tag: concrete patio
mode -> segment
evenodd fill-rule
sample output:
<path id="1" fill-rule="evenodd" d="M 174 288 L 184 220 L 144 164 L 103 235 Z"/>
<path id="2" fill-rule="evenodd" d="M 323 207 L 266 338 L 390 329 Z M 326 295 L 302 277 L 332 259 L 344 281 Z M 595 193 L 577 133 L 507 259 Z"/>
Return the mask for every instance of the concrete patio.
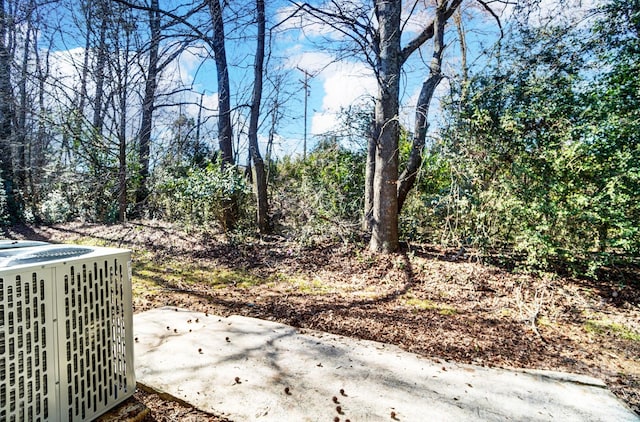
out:
<path id="1" fill-rule="evenodd" d="M 507 421 L 639 421 L 638 417 L 611 393 L 601 381 L 586 376 L 546 371 L 508 370 L 434 361 L 406 352 L 392 345 L 354 339 L 318 332 L 301 332 L 284 324 L 238 316 L 222 317 L 167 307 L 134 315 L 135 363 L 137 381 L 149 388 L 169 394 L 202 410 L 237 421 L 467 421 Z"/>

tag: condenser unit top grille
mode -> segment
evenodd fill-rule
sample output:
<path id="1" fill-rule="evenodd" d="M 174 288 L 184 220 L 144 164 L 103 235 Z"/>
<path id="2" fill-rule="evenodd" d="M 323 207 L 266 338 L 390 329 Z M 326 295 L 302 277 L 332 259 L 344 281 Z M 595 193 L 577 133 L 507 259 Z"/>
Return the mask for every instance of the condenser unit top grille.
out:
<path id="1" fill-rule="evenodd" d="M 7 249 L 12 249 L 29 247 L 40 246 L 48 245 L 49 243 L 41 241 L 37 241 L 15 240 L 0 240 L 0 250 Z"/>
<path id="2" fill-rule="evenodd" d="M 48 245 L 44 246 L 29 248 L 20 248 L 12 249 L 0 254 L 0 267 L 11 267 L 19 265 L 34 264 L 79 257 L 95 251 L 95 248 L 76 246 L 69 246 Z M 1 258 L 4 254 L 4 259 Z"/>

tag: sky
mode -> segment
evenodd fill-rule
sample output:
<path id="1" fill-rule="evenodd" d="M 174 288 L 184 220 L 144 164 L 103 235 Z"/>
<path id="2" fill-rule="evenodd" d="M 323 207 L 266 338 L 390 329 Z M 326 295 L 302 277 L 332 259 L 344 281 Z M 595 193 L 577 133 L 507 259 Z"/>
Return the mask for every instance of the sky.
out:
<path id="1" fill-rule="evenodd" d="M 307 138 L 307 151 L 311 150 L 321 135 L 333 132 L 338 124 L 341 110 L 358 103 L 370 106 L 377 92 L 377 85 L 372 71 L 356 53 L 336 62 L 332 49 L 344 40 L 344 36 L 329 27 L 302 19 L 288 21 L 273 31 L 272 44 L 274 48 L 269 64 L 272 74 L 282 75 L 284 82 L 284 115 L 277 129 L 275 151 L 277 156 L 302 154 L 305 127 L 304 116 L 304 71 L 308 73 Z M 198 113 L 200 100 L 205 108 L 202 135 L 211 139 L 214 146 L 216 129 L 214 116 L 217 108 L 217 87 L 214 62 L 204 46 L 196 43 L 181 55 L 178 60 L 166 69 L 159 83 L 159 92 L 168 92 L 177 86 L 190 87 L 189 91 L 180 93 L 172 99 L 187 102 L 177 110 L 169 108 L 157 110 L 154 136 L 158 139 L 170 136 L 171 122 L 176 114 L 184 114 L 196 120 Z M 248 103 L 251 88 L 254 41 L 250 30 L 228 26 L 228 51 L 233 100 L 235 106 Z M 476 7 L 466 8 L 463 14 L 469 49 L 468 61 L 472 66 L 481 67 L 484 61 L 476 59 L 498 39 L 499 30 L 494 19 Z M 412 130 L 414 108 L 422 82 L 428 73 L 430 42 L 406 64 L 402 77 L 401 106 L 400 123 Z M 83 54 L 82 46 L 74 43 L 74 38 L 68 36 L 60 46 L 56 63 L 60 76 L 76 74 Z M 459 73 L 460 54 L 457 32 L 451 21 L 445 37 L 446 44 L 444 70 L 446 77 Z M 246 107 L 240 107 L 233 116 L 240 151 L 238 156 L 241 163 L 246 155 Z M 419 31 L 423 23 L 431 20 L 431 14 L 428 10 L 414 15 L 404 28 L 405 42 Z M 532 23 L 541 22 L 549 15 L 559 18 L 558 1 L 543 0 L 540 13 L 532 15 Z M 436 122 L 439 117 L 437 98 L 445 94 L 449 88 L 447 78 L 440 84 L 432 110 L 431 122 Z M 595 5 L 597 0 L 569 0 L 575 4 L 567 15 L 575 17 L 576 10 L 584 10 Z M 271 23 L 288 15 L 290 6 L 270 9 Z M 264 120 L 260 137 L 264 155 L 269 120 Z M 503 20 L 507 20 L 512 11 L 504 8 L 494 10 Z M 265 107 L 269 107 L 270 86 L 266 82 Z M 167 2 L 175 4 L 177 0 L 163 0 Z M 304 25 L 304 31 L 300 30 L 299 25 Z M 467 5 L 476 3 L 467 0 Z"/>

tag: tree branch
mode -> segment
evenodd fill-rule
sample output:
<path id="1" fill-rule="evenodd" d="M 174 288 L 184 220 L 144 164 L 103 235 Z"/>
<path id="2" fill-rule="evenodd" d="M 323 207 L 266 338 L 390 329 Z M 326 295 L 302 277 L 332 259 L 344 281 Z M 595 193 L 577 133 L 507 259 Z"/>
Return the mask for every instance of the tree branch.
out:
<path id="1" fill-rule="evenodd" d="M 196 26 L 187 21 L 187 18 L 196 12 L 202 9 L 202 5 L 190 11 L 184 16 L 179 16 L 172 12 L 161 9 L 156 10 L 148 6 L 139 5 L 126 0 L 112 0 L 130 8 L 143 11 L 152 12 L 156 11 L 174 20 L 174 21 L 184 25 L 190 30 L 198 36 L 198 38 L 205 42 L 212 48 L 214 47 L 210 37 Z"/>
<path id="2" fill-rule="evenodd" d="M 415 183 L 419 171 L 422 165 L 423 153 L 428 125 L 428 116 L 430 103 L 437 87 L 443 78 L 441 70 L 442 66 L 442 59 L 445 46 L 444 43 L 444 30 L 446 22 L 448 18 L 445 17 L 447 12 L 445 0 L 441 0 L 438 4 L 433 24 L 434 31 L 433 52 L 433 56 L 430 65 L 429 76 L 423 84 L 416 107 L 415 124 L 415 128 L 413 136 L 412 147 L 405 169 L 399 177 L 397 187 L 398 211 L 402 209 L 408 193 Z"/>
<path id="3" fill-rule="evenodd" d="M 401 52 L 401 62 L 404 63 L 412 53 L 423 45 L 428 40 L 434 36 L 434 25 L 435 19 L 426 26 L 420 34 L 419 34 L 404 47 Z M 447 6 L 446 10 L 444 11 L 443 18 L 445 22 L 450 18 L 463 0 L 452 0 L 451 4 Z"/>
<path id="4" fill-rule="evenodd" d="M 477 0 L 477 2 L 481 4 L 486 11 L 495 19 L 497 23 L 501 33 L 500 39 L 504 38 L 504 32 L 501 23 L 500 19 L 497 15 L 491 8 L 489 4 L 497 1 L 489 1 L 489 2 L 482 0 Z M 504 4 L 514 4 L 509 2 L 508 2 L 504 2 Z"/>

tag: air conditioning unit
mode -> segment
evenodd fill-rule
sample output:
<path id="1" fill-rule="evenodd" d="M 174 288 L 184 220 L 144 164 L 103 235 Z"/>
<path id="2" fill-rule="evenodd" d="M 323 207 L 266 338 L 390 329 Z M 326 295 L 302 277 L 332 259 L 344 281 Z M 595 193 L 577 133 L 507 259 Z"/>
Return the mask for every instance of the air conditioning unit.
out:
<path id="1" fill-rule="evenodd" d="M 0 246 L 0 421 L 89 421 L 99 416 L 130 397 L 136 391 L 133 358 L 131 278 L 130 251 L 120 249 L 46 244 L 18 244 L 4 241 Z"/>

